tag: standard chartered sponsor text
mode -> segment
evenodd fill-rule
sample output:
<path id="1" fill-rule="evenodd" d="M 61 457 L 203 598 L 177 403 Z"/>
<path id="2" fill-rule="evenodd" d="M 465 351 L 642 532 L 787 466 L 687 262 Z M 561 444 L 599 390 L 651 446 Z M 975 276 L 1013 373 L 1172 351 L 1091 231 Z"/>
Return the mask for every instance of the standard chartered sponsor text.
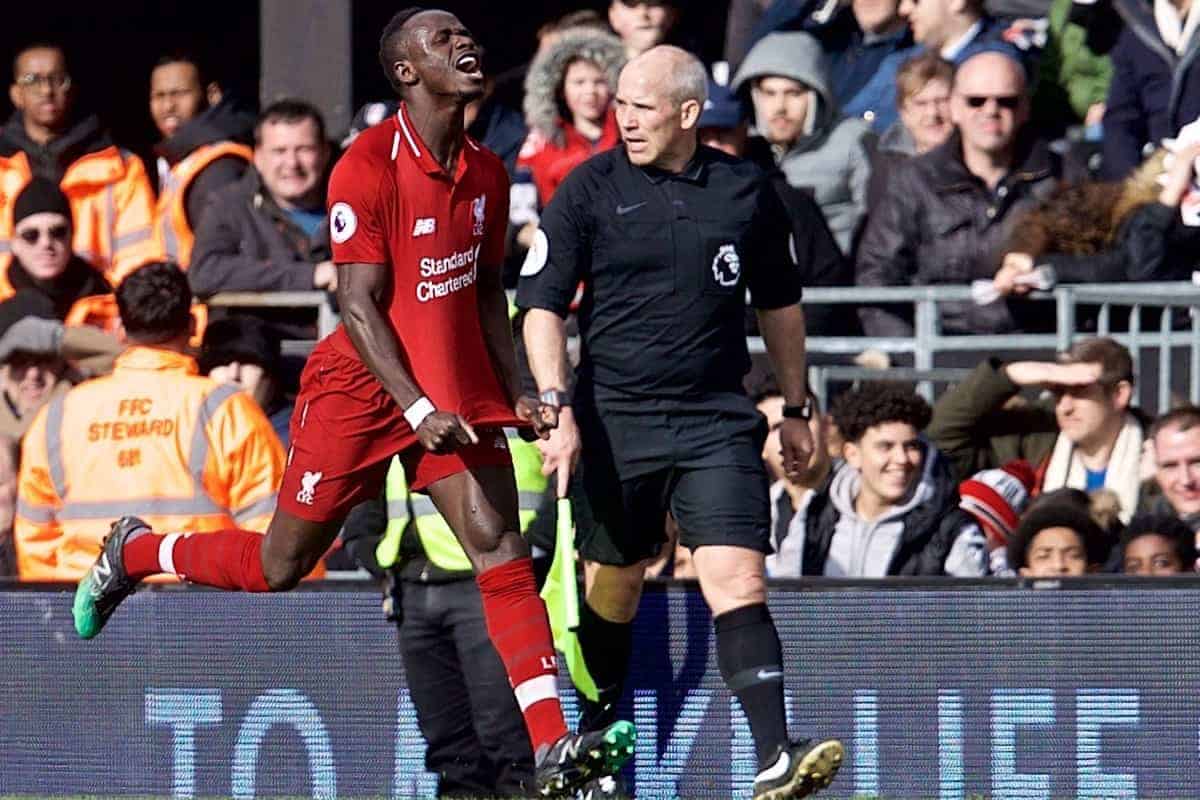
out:
<path id="1" fill-rule="evenodd" d="M 419 264 L 421 278 L 430 278 L 465 269 L 461 274 L 440 280 L 423 280 L 416 283 L 417 300 L 422 303 L 447 296 L 452 293 L 468 288 L 475 282 L 481 245 L 477 245 L 467 250 L 458 252 L 443 258 L 422 258 Z"/>

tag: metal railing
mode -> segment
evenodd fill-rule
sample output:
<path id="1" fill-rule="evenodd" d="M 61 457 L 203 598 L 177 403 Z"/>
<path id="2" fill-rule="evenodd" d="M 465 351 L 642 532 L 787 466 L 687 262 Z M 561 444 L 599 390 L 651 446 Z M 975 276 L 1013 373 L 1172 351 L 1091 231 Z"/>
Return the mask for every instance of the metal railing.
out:
<path id="1" fill-rule="evenodd" d="M 914 324 L 913 337 L 813 336 L 807 340 L 809 354 L 856 355 L 870 348 L 891 355 L 912 355 L 912 368 L 890 368 L 885 375 L 890 379 L 918 381 L 923 394 L 932 400 L 932 383 L 959 380 L 964 371 L 936 367 L 937 356 L 948 353 L 1039 352 L 1066 350 L 1075 340 L 1094 335 L 1110 335 L 1130 349 L 1138 376 L 1143 376 L 1143 363 L 1152 353 L 1159 410 L 1169 407 L 1172 393 L 1184 394 L 1185 388 L 1177 373 L 1180 362 L 1175 352 L 1186 349 L 1186 393 L 1192 402 L 1200 402 L 1200 312 L 1200 287 L 1188 282 L 1063 285 L 1028 297 L 1055 305 L 1055 332 L 1050 334 L 948 335 L 941 333 L 939 306 L 944 303 L 972 302 L 969 286 L 808 288 L 805 292 L 804 305 L 839 305 L 853 307 L 880 304 L 907 305 L 912 308 Z M 316 308 L 318 339 L 332 332 L 339 320 L 330 294 L 320 291 L 267 293 L 221 293 L 206 301 L 214 307 Z M 823 401 L 830 381 L 860 380 L 881 375 L 878 371 L 848 366 L 812 366 L 810 373 L 815 391 Z M 285 340 L 284 353 L 304 355 L 312 349 L 312 340 Z M 1116 309 L 1128 309 L 1127 330 L 1113 331 L 1113 320 Z M 1096 333 L 1077 330 L 1081 310 L 1096 321 Z M 748 343 L 751 353 L 765 353 L 763 339 L 750 336 Z M 1159 314 L 1152 330 L 1143 325 L 1147 313 Z M 1187 328 L 1178 328 L 1179 310 L 1187 311 Z"/>
<path id="2" fill-rule="evenodd" d="M 284 355 L 308 355 L 316 341 L 326 336 L 334 330 L 340 319 L 333 305 L 331 293 L 313 290 L 309 291 L 267 292 L 263 293 L 249 292 L 227 292 L 214 295 L 205 301 L 208 306 L 234 308 L 282 308 L 313 309 L 317 310 L 317 335 L 315 340 L 285 340 L 280 344 Z"/>
<path id="3" fill-rule="evenodd" d="M 912 355 L 913 370 L 889 369 L 886 374 L 843 368 L 811 368 L 814 390 L 821 396 L 830 380 L 856 380 L 871 376 L 920 381 L 919 390 L 929 399 L 933 399 L 932 381 L 955 380 L 953 374 L 936 369 L 936 356 L 947 353 L 1039 352 L 1067 350 L 1075 340 L 1096 335 L 1110 336 L 1129 348 L 1139 377 L 1149 349 L 1154 351 L 1158 409 L 1169 408 L 1173 392 L 1186 395 L 1193 403 L 1200 402 L 1200 315 L 1191 311 L 1200 307 L 1200 287 L 1188 282 L 1063 285 L 1028 297 L 1055 305 L 1055 332 L 1050 334 L 988 334 L 944 335 L 940 329 L 939 304 L 973 301 L 969 286 L 806 288 L 804 305 L 846 305 L 854 307 L 879 304 L 908 305 L 913 309 L 914 329 L 913 337 L 811 337 L 806 341 L 809 354 L 854 355 L 870 348 L 891 355 Z M 1187 386 L 1175 372 L 1180 363 L 1172 357 L 1177 349 L 1187 349 Z M 1115 309 L 1129 309 L 1128 330 L 1114 331 L 1112 322 Z M 1077 330 L 1082 308 L 1096 319 L 1096 332 Z M 1143 328 L 1146 312 L 1158 313 L 1159 320 L 1154 331 Z M 752 336 L 748 341 L 752 353 L 766 352 L 762 338 Z M 1186 329 L 1175 329 L 1180 309 L 1190 318 Z"/>

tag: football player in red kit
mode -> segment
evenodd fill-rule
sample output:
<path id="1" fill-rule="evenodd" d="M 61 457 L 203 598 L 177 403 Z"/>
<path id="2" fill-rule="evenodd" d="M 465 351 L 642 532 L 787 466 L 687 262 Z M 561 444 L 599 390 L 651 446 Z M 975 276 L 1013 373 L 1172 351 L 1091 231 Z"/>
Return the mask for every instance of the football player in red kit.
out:
<path id="1" fill-rule="evenodd" d="M 397 115 L 360 135 L 334 169 L 329 188 L 329 218 L 343 324 L 315 348 L 305 368 L 290 429 L 291 447 L 274 517 L 265 536 L 237 529 L 203 534 L 155 533 L 133 516 L 117 520 L 94 567 L 79 584 L 74 607 L 76 630 L 84 639 L 97 635 L 117 605 L 151 574 L 172 573 L 202 585 L 254 592 L 292 589 L 329 548 L 351 506 L 380 493 L 391 456 L 400 454 L 412 489 L 427 492 L 458 537 L 476 569 L 489 634 L 505 666 L 534 748 L 538 794 L 555 797 L 618 769 L 633 754 L 633 727 L 620 721 L 599 732 L 579 735 L 567 731 L 557 693 L 556 664 L 545 608 L 537 594 L 528 548 L 519 531 L 517 494 L 503 426 L 522 425 L 545 437 L 556 422 L 557 408 L 520 395 L 514 348 L 500 276 L 507 214 L 508 181 L 501 160 L 465 135 L 463 109 L 484 87 L 480 49 L 461 21 L 448 12 L 413 8 L 396 13 L 381 35 L 380 61 L 403 102 Z"/>

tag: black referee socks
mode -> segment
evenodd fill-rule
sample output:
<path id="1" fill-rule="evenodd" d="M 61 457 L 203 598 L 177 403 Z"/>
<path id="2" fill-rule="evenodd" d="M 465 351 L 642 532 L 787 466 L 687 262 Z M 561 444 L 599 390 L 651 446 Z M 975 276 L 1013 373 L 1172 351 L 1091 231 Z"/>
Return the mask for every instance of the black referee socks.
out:
<path id="1" fill-rule="evenodd" d="M 783 688 L 782 651 L 776 629 L 766 604 L 760 603 L 729 611 L 714 618 L 718 662 L 723 677 L 730 691 L 737 696 L 747 717 L 755 744 L 759 771 L 769 766 L 788 743 Z"/>
<path id="2" fill-rule="evenodd" d="M 632 623 L 613 622 L 600 617 L 585 601 L 580 603 L 579 616 L 578 638 L 585 662 L 599 692 L 600 698 L 598 704 L 584 700 L 583 727 L 589 730 L 598 729 L 616 720 L 616 705 L 622 695 L 632 648 Z"/>

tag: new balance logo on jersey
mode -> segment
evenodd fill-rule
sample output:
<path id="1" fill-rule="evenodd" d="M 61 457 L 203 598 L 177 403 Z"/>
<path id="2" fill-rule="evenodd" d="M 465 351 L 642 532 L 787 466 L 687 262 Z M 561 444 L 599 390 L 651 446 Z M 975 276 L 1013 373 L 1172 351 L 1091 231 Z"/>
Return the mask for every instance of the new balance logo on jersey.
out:
<path id="1" fill-rule="evenodd" d="M 323 476 L 323 472 L 313 472 L 305 471 L 301 479 L 302 486 L 296 497 L 296 502 L 310 506 L 314 503 L 315 489 L 317 484 Z"/>
<path id="2" fill-rule="evenodd" d="M 436 218 L 417 218 L 414 227 L 412 234 L 413 238 L 435 233 L 436 229 Z"/>

